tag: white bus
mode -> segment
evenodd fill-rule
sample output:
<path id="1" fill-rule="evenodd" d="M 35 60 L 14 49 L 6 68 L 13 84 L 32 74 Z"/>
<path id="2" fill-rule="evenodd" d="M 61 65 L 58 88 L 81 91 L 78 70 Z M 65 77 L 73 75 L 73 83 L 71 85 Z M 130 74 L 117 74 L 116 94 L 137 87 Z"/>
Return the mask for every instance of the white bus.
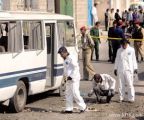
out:
<path id="1" fill-rule="evenodd" d="M 6 11 L 4 12 L 0 12 L 0 103 L 7 101 L 9 101 L 9 107 L 15 112 L 19 112 L 23 110 L 27 100 L 27 96 L 32 95 L 50 90 L 60 89 L 63 79 L 63 61 L 61 57 L 57 53 L 58 49 L 62 46 L 66 46 L 69 51 L 73 52 L 73 54 L 77 54 L 77 48 L 76 46 L 77 42 L 75 36 L 74 21 L 72 17 L 68 16 L 49 13 L 33 12 L 22 12 Z"/>

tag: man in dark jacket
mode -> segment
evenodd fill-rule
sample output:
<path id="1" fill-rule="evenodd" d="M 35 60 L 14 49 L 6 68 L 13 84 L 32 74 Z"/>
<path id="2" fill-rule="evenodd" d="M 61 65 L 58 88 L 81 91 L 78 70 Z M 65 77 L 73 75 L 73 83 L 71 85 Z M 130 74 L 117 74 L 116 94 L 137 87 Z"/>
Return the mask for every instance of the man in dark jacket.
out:
<path id="1" fill-rule="evenodd" d="M 107 32 L 109 25 L 108 27 L 109 19 L 109 9 L 107 9 L 105 13 L 105 29 Z"/>
<path id="2" fill-rule="evenodd" d="M 115 19 L 117 22 L 118 24 L 119 20 L 121 20 L 121 18 L 119 14 L 119 9 L 117 9 L 115 15 Z"/>
<path id="3" fill-rule="evenodd" d="M 110 27 L 108 31 L 108 39 L 109 53 L 109 58 L 108 62 L 112 62 L 113 58 L 113 49 L 114 45 L 113 47 L 112 44 L 114 40 L 115 39 L 111 39 L 115 37 L 114 32 L 116 28 L 117 23 L 116 22 L 115 20 L 113 23 L 113 27 Z"/>
<path id="4" fill-rule="evenodd" d="M 120 47 L 120 41 L 122 38 L 126 38 L 125 37 L 124 33 L 122 29 L 122 24 L 123 24 L 121 20 L 119 20 L 119 23 L 118 21 L 117 26 L 115 30 L 114 29 L 114 33 L 113 33 L 115 38 L 118 38 L 116 39 L 112 42 L 113 50 L 113 59 L 112 61 L 114 64 L 116 56 L 117 52 L 117 51 Z"/>

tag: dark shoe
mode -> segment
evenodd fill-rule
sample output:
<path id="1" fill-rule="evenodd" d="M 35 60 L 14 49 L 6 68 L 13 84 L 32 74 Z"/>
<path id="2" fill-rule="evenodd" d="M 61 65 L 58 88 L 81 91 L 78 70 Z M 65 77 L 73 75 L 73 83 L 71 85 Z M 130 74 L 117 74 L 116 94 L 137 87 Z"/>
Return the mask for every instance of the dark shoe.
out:
<path id="1" fill-rule="evenodd" d="M 141 61 L 144 61 L 143 57 L 141 57 Z"/>
<path id="2" fill-rule="evenodd" d="M 106 100 L 107 103 L 110 103 L 111 101 L 111 97 L 107 97 Z"/>
<path id="3" fill-rule="evenodd" d="M 119 100 L 118 103 L 126 102 L 124 100 Z"/>
<path id="4" fill-rule="evenodd" d="M 86 78 L 83 78 L 83 80 L 88 81 L 90 79 Z"/>
<path id="5" fill-rule="evenodd" d="M 80 110 L 80 113 L 84 113 L 87 109 L 87 105 L 86 108 L 84 110 Z"/>
<path id="6" fill-rule="evenodd" d="M 63 114 L 72 114 L 73 112 L 74 111 L 69 111 L 65 110 L 60 112 Z"/>
<path id="7" fill-rule="evenodd" d="M 112 60 L 108 60 L 108 62 L 112 62 Z"/>
<path id="8" fill-rule="evenodd" d="M 132 100 L 129 100 L 128 103 L 134 103 L 136 101 Z"/>

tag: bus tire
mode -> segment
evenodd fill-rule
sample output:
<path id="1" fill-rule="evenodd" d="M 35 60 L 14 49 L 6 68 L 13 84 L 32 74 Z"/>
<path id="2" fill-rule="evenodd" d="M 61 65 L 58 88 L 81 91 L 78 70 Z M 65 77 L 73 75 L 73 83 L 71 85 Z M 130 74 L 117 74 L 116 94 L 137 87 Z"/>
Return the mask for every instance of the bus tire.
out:
<path id="1" fill-rule="evenodd" d="M 14 95 L 10 100 L 10 102 L 9 107 L 11 112 L 15 112 L 16 113 L 21 112 L 24 108 L 26 104 L 27 96 L 27 92 L 26 87 L 23 81 L 18 81 L 17 84 L 17 89 Z"/>
<path id="2" fill-rule="evenodd" d="M 63 79 L 61 85 L 59 89 L 59 94 L 61 97 L 65 96 L 66 85 L 66 81 L 67 80 Z"/>

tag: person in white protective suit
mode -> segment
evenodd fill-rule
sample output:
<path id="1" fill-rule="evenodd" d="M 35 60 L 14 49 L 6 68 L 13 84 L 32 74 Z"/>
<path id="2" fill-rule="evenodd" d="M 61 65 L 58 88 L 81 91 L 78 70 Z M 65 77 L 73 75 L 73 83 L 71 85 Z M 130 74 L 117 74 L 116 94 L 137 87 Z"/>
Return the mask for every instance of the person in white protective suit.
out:
<path id="1" fill-rule="evenodd" d="M 87 107 L 83 99 L 80 95 L 79 87 L 80 83 L 80 74 L 79 70 L 78 57 L 77 57 L 73 55 L 68 53 L 67 49 L 65 47 L 61 47 L 58 51 L 58 52 L 64 60 L 64 75 L 67 79 L 66 86 L 66 91 L 65 95 L 66 99 L 66 109 L 61 113 L 73 113 L 73 100 L 78 104 L 80 111 L 80 113 L 84 112 L 87 108 Z"/>
<path id="2" fill-rule="evenodd" d="M 134 79 L 134 74 L 137 74 L 137 68 L 138 70 L 136 59 L 135 52 L 134 48 L 130 47 L 129 42 L 128 40 L 124 39 L 122 40 L 121 41 L 121 48 L 119 48 L 117 53 L 114 70 L 114 73 L 117 77 L 118 74 L 119 82 L 119 88 L 120 98 L 120 102 L 123 102 L 124 101 L 125 93 L 125 85 L 127 85 L 128 89 L 128 102 L 133 103 L 135 100 L 135 92 L 133 83 Z"/>
<path id="3" fill-rule="evenodd" d="M 96 3 L 94 3 L 94 5 L 92 9 L 93 22 L 94 25 L 96 22 L 98 22 L 98 19 L 97 8 L 96 8 L 98 4 Z"/>

